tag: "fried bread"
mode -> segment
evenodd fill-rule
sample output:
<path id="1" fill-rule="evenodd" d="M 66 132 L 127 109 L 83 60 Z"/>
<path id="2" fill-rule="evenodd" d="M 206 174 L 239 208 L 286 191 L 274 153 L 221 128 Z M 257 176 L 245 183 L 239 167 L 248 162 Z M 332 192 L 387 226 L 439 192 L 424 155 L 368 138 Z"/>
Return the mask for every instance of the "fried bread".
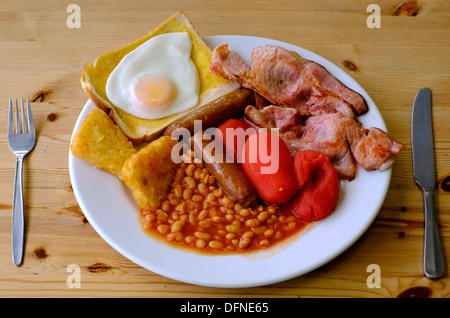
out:
<path id="1" fill-rule="evenodd" d="M 237 91 L 241 86 L 237 83 L 220 77 L 214 74 L 210 73 L 209 69 L 212 53 L 211 49 L 198 34 L 190 20 L 183 12 L 179 11 L 167 19 L 155 29 L 139 39 L 117 50 L 99 56 L 92 65 L 86 67 L 81 78 L 81 86 L 95 105 L 102 110 L 106 111 L 127 137 L 135 144 L 145 141 L 151 141 L 160 135 L 168 125 L 181 118 L 193 110 L 201 107 L 225 95 Z M 124 56 L 154 36 L 171 32 L 187 32 L 192 42 L 191 58 L 197 68 L 200 82 L 198 105 L 184 112 L 158 119 L 145 119 L 134 116 L 123 111 L 109 100 L 106 93 L 106 84 L 109 76 Z"/>

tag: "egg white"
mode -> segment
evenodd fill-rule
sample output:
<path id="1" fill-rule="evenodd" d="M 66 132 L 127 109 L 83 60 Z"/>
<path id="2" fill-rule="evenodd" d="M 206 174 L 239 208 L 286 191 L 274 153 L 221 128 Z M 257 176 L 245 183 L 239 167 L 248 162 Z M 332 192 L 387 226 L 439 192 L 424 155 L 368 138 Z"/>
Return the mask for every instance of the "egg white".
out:
<path id="1" fill-rule="evenodd" d="M 106 84 L 106 93 L 109 100 L 115 105 L 124 111 L 137 117 L 148 119 L 157 119 L 185 111 L 199 104 L 199 78 L 197 69 L 190 57 L 192 45 L 188 32 L 175 32 L 156 36 L 147 41 L 125 56 L 111 73 Z M 131 100 L 133 83 L 137 78 L 147 75 L 155 75 L 165 77 L 173 82 L 176 88 L 176 96 L 169 107 L 165 110 L 159 111 L 145 112 L 135 107 Z"/>

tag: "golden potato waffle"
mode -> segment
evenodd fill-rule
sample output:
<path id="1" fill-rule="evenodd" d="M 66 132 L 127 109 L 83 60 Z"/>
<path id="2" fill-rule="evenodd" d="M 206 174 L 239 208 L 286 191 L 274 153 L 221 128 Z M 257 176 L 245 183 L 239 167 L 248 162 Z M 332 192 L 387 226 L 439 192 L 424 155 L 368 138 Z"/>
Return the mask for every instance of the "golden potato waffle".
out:
<path id="1" fill-rule="evenodd" d="M 170 136 L 163 136 L 153 141 L 128 158 L 122 168 L 123 181 L 132 191 L 133 196 L 137 202 L 139 207 L 143 209 L 147 209 L 158 206 L 167 196 L 168 189 L 174 177 L 178 165 L 171 159 L 171 154 L 173 146 L 179 141 L 172 140 Z"/>
<path id="2" fill-rule="evenodd" d="M 122 167 L 125 162 L 136 150 L 133 145 L 105 112 L 99 109 L 95 109 L 90 111 L 73 137 L 71 147 L 72 152 L 74 156 L 85 160 L 97 168 L 113 174 L 122 179 L 121 172 Z"/>

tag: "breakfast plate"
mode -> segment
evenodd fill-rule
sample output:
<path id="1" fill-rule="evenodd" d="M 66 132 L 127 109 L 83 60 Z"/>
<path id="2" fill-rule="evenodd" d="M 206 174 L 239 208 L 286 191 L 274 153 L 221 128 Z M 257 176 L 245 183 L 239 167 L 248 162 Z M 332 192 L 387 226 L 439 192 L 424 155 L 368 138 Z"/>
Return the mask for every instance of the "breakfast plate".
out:
<path id="1" fill-rule="evenodd" d="M 340 199 L 334 212 L 321 221 L 312 223 L 295 236 L 272 247 L 261 251 L 239 254 L 225 254 L 215 255 L 198 253 L 173 246 L 153 238 L 142 229 L 137 205 L 127 187 L 116 176 L 97 169 L 85 161 L 75 157 L 69 152 L 69 168 L 72 185 L 77 201 L 89 222 L 102 238 L 121 254 L 137 264 L 153 272 L 175 280 L 198 285 L 216 287 L 251 287 L 265 285 L 287 280 L 307 273 L 316 269 L 337 257 L 359 239 L 376 217 L 384 201 L 391 180 L 391 169 L 382 172 L 376 171 L 368 172 L 359 167 L 354 181 L 341 181 Z M 246 36 L 211 36 L 204 39 L 213 48 L 225 42 L 250 65 L 250 54 L 253 47 L 269 44 L 279 46 L 298 53 L 304 58 L 318 62 L 345 85 L 361 94 L 367 101 L 369 112 L 358 118 L 364 127 L 377 127 L 387 132 L 382 116 L 371 98 L 355 80 L 333 63 L 314 53 L 294 45 L 270 39 Z M 89 100 L 82 110 L 74 128 L 75 133 L 90 110 L 96 108 Z"/>

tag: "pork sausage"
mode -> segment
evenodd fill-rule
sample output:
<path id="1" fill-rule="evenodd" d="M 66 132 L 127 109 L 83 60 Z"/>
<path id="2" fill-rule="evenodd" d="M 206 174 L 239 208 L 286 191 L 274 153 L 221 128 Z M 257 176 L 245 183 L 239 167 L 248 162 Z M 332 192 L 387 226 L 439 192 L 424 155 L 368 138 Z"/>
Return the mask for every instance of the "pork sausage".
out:
<path id="1" fill-rule="evenodd" d="M 192 147 L 197 157 L 201 156 L 203 163 L 215 178 L 219 185 L 228 195 L 231 199 L 245 207 L 249 207 L 257 205 L 258 201 L 258 195 L 252 184 L 248 179 L 239 165 L 233 162 L 226 162 L 226 157 L 225 152 L 212 154 L 210 149 L 207 147 L 210 142 L 209 138 L 204 138 L 204 131 L 199 131 L 191 139 Z"/>
<path id="2" fill-rule="evenodd" d="M 239 88 L 239 89 L 223 96 L 201 107 L 196 108 L 185 116 L 177 120 L 167 127 L 164 134 L 167 135 L 171 135 L 174 130 L 178 128 L 185 128 L 189 130 L 192 136 L 194 133 L 194 120 L 202 120 L 202 129 L 204 130 L 211 127 L 217 127 L 229 118 L 242 116 L 246 107 L 254 103 L 254 92 L 245 88 Z"/>

